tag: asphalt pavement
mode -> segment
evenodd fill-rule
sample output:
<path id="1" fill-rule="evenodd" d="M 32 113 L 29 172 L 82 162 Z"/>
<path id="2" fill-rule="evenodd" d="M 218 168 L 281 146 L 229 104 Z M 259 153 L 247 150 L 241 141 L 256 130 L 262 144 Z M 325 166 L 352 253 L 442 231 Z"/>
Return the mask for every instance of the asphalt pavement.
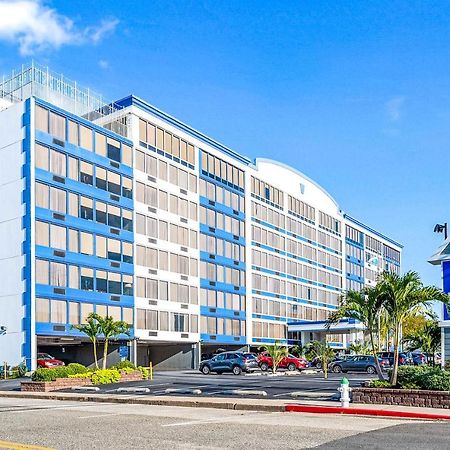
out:
<path id="1" fill-rule="evenodd" d="M 131 389 L 144 390 L 148 388 L 148 392 L 135 392 L 136 394 L 161 396 L 170 395 L 202 396 L 215 397 L 226 397 L 235 396 L 272 399 L 305 398 L 310 398 L 336 400 L 338 396 L 337 388 L 339 387 L 342 374 L 330 374 L 328 379 L 324 379 L 322 373 L 310 374 L 303 374 L 298 372 L 294 375 L 268 376 L 260 373 L 236 376 L 231 374 L 217 374 L 204 375 L 196 371 L 178 371 L 174 372 L 159 372 L 155 373 L 153 380 L 136 382 L 122 383 L 111 385 L 99 386 L 99 393 L 114 394 L 129 394 Z M 345 374 L 350 381 L 350 385 L 358 386 L 364 381 L 374 378 L 366 374 Z"/>
<path id="2" fill-rule="evenodd" d="M 323 373 L 307 374 L 297 372 L 293 375 L 286 375 L 276 376 L 264 375 L 259 373 L 236 376 L 232 374 L 216 374 L 204 375 L 198 371 L 156 371 L 152 380 L 144 381 L 119 383 L 100 386 L 98 393 L 124 395 L 132 393 L 136 395 L 168 396 L 172 395 L 218 397 L 244 397 L 274 399 L 312 399 L 336 401 L 339 397 L 337 389 L 343 374 L 330 373 L 328 379 L 324 379 Z M 369 380 L 374 377 L 363 373 L 346 374 L 351 386 L 360 386 L 363 381 Z M 0 390 L 19 390 L 19 382 L 6 384 L 0 383 Z M 71 389 L 64 392 L 72 392 Z"/>
<path id="3" fill-rule="evenodd" d="M 338 450 L 359 449 L 424 449 L 431 450 L 448 448 L 448 439 L 450 428 L 448 423 L 360 417 L 356 418 L 346 416 L 223 410 L 215 410 L 200 408 L 172 407 L 128 404 L 84 403 L 44 400 L 0 398 L 0 448 L 25 449 L 54 449 L 67 450 L 84 448 L 95 449 L 113 448 L 136 449 L 170 448 L 183 450 L 243 448 L 250 449 L 279 449 L 325 448 Z"/>

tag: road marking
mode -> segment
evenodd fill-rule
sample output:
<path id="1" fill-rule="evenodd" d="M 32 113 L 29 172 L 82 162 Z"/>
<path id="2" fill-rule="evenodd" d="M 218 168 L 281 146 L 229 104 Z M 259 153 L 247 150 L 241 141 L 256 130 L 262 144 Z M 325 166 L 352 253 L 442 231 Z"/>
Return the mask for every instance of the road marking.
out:
<path id="1" fill-rule="evenodd" d="M 45 447 L 36 445 L 32 445 L 14 442 L 8 441 L 1 441 L 0 439 L 0 449 L 19 450 L 53 450 L 53 449 L 49 447 Z"/>
<path id="2" fill-rule="evenodd" d="M 85 416 L 81 416 L 77 418 L 80 419 L 84 419 L 99 418 L 103 417 L 118 416 L 123 415 L 120 413 L 112 413 L 110 414 L 107 413 L 103 414 L 93 415 Z"/>
<path id="3" fill-rule="evenodd" d="M 163 427 L 187 426 L 192 425 L 198 425 L 212 423 L 216 423 L 227 422 L 237 420 L 242 420 L 242 416 L 244 416 L 244 413 L 239 413 L 241 414 L 230 416 L 225 416 L 221 418 L 216 418 L 184 422 L 179 422 L 170 424 L 166 424 L 160 425 Z M 262 414 L 267 414 L 263 412 L 258 412 L 253 414 L 245 414 L 246 418 L 253 415 L 258 416 Z"/>

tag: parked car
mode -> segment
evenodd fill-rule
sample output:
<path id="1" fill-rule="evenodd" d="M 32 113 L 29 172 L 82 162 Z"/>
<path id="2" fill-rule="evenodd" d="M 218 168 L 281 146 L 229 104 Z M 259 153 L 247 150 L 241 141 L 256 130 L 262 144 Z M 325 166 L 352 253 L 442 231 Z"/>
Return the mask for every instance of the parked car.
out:
<path id="1" fill-rule="evenodd" d="M 39 367 L 48 368 L 52 368 L 60 366 L 64 366 L 65 364 L 64 362 L 55 358 L 47 353 L 38 353 L 37 356 L 37 366 Z"/>
<path id="2" fill-rule="evenodd" d="M 411 352 L 407 354 L 407 356 L 414 366 L 415 365 L 422 365 L 427 363 L 427 358 L 425 354 L 421 352 Z"/>
<path id="3" fill-rule="evenodd" d="M 311 365 L 312 367 L 316 367 L 318 369 L 322 369 L 322 361 L 320 357 L 316 357 L 312 360 Z M 329 363 L 329 367 L 331 363 L 338 360 L 345 360 L 354 356 L 355 355 L 341 355 L 339 356 L 335 356 L 331 362 Z"/>
<path id="4" fill-rule="evenodd" d="M 381 352 L 377 353 L 378 357 L 383 359 L 384 360 L 388 360 L 390 366 L 393 366 L 394 358 L 394 352 Z M 399 365 L 404 365 L 413 364 L 413 360 L 409 358 L 406 353 L 400 352 L 398 357 L 398 361 Z"/>
<path id="5" fill-rule="evenodd" d="M 280 361 L 279 368 L 283 368 L 291 371 L 304 369 L 308 367 L 308 363 L 305 358 L 297 357 L 291 354 L 287 354 L 289 355 L 285 357 Z M 266 371 L 270 368 L 272 368 L 273 362 L 272 358 L 267 352 L 263 352 L 258 355 L 257 361 L 262 371 Z"/>
<path id="6" fill-rule="evenodd" d="M 330 364 L 330 370 L 336 373 L 352 371 L 365 372 L 372 374 L 376 373 L 376 367 L 375 358 L 370 355 L 356 355 L 343 360 L 339 360 L 335 361 Z M 384 369 L 387 367 L 386 363 L 383 359 L 379 358 L 379 362 L 382 369 Z"/>
<path id="7" fill-rule="evenodd" d="M 200 364 L 199 370 L 206 375 L 212 372 L 216 372 L 217 374 L 221 374 L 225 372 L 230 372 L 235 375 L 239 375 L 243 372 L 249 372 L 258 369 L 258 363 L 254 354 L 246 352 L 224 352 L 214 356 L 210 359 L 202 361 Z"/>

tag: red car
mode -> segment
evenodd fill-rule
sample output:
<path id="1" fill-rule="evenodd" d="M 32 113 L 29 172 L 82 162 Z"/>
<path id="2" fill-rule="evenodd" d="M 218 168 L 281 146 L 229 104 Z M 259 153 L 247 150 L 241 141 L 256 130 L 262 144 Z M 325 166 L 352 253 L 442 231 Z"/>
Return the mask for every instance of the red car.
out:
<path id="1" fill-rule="evenodd" d="M 52 368 L 65 365 L 64 362 L 56 359 L 52 356 L 46 353 L 38 353 L 37 356 L 37 365 L 38 367 L 47 368 Z"/>
<path id="2" fill-rule="evenodd" d="M 299 358 L 292 355 L 288 353 L 288 356 L 284 357 L 281 361 L 278 367 L 286 369 L 290 371 L 299 370 L 304 369 L 308 367 L 308 362 L 303 358 Z M 272 358 L 267 352 L 263 352 L 258 355 L 258 364 L 262 371 L 266 371 L 272 367 Z"/>

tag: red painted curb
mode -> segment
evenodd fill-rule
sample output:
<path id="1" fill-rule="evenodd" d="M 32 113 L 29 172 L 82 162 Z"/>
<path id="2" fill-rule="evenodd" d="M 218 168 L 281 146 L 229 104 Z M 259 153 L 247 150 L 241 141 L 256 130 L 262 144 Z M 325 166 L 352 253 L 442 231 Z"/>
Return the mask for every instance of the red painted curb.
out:
<path id="1" fill-rule="evenodd" d="M 365 408 L 353 407 L 346 408 L 340 407 L 305 405 L 286 405 L 285 411 L 290 412 L 316 413 L 323 414 L 336 414 L 359 415 L 379 416 L 386 417 L 412 418 L 419 419 L 444 420 L 450 420 L 450 415 L 445 415 L 441 414 L 416 412 L 391 410 L 382 410 Z"/>

